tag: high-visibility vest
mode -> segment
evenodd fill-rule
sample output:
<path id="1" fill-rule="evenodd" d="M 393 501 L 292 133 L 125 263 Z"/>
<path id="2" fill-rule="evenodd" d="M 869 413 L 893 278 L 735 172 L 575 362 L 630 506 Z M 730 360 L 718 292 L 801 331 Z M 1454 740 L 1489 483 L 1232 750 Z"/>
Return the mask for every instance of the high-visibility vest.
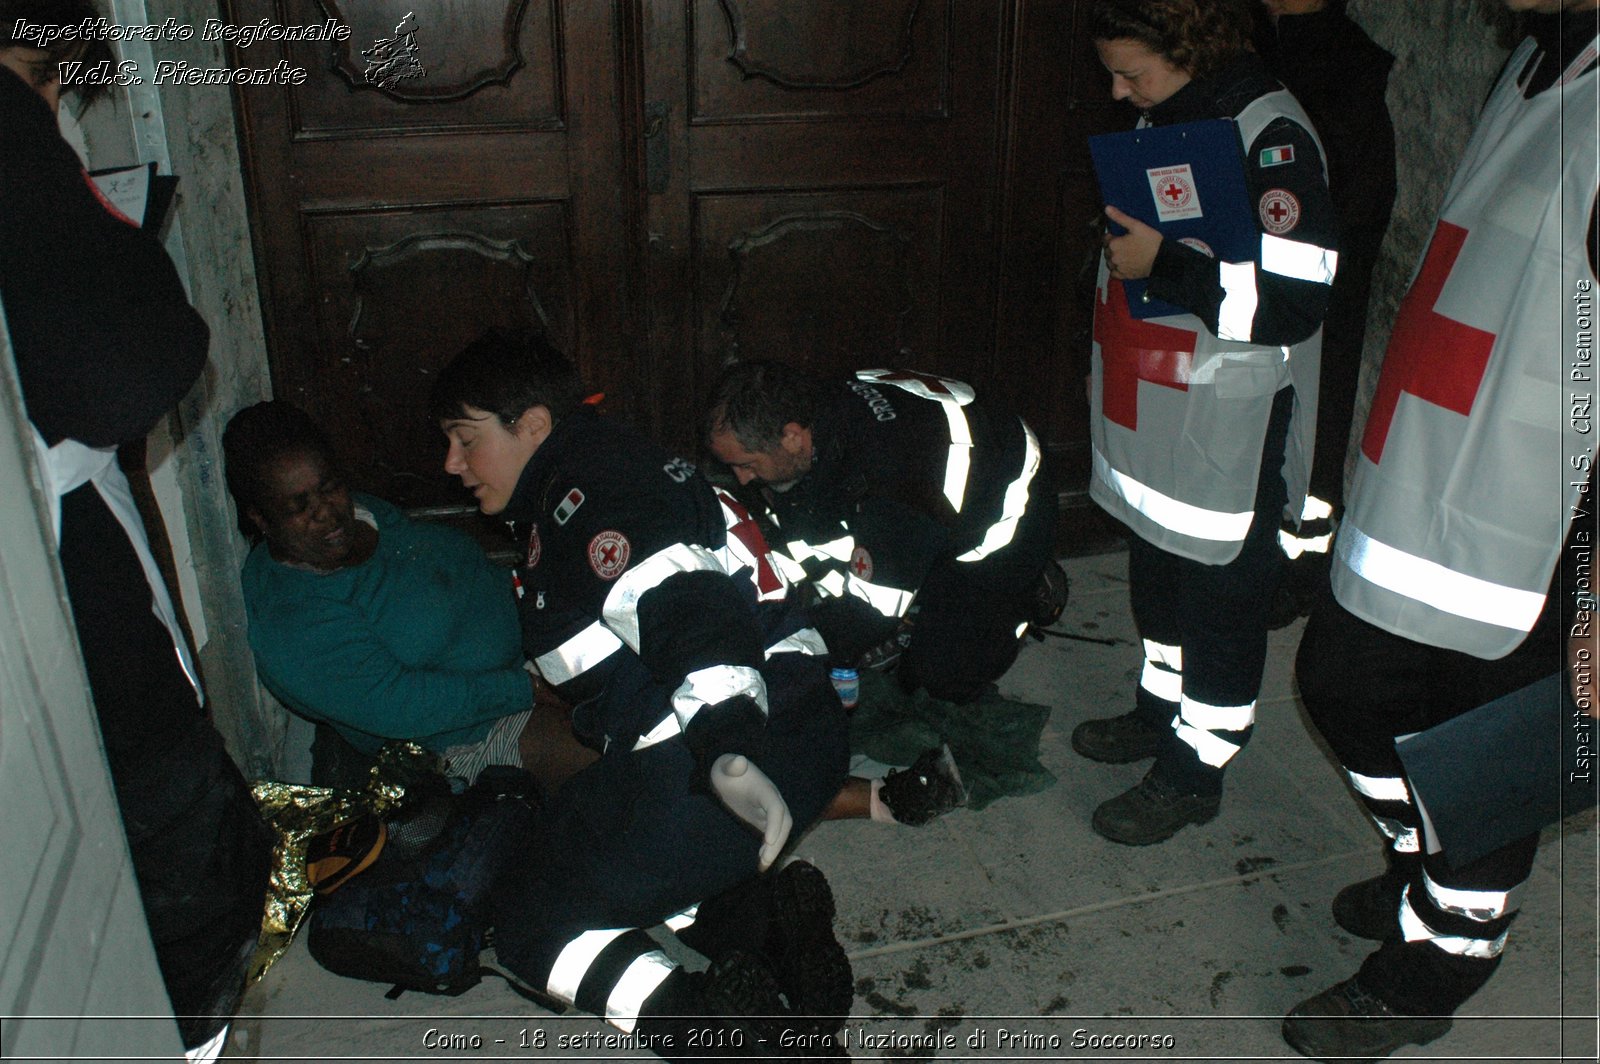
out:
<path id="1" fill-rule="evenodd" d="M 1120 280 L 1111 279 L 1102 255 L 1099 269 L 1091 378 L 1092 499 L 1137 534 L 1159 548 L 1207 564 L 1225 564 L 1237 556 L 1253 519 L 1262 452 L 1275 394 L 1292 384 L 1297 398 L 1282 468 L 1289 494 L 1285 514 L 1298 515 L 1307 489 L 1314 444 L 1322 329 L 1293 346 L 1267 346 L 1213 335 L 1196 315 L 1184 313 L 1134 321 Z M 1280 90 L 1257 97 L 1234 118 L 1247 149 L 1272 121 L 1288 117 L 1316 138 L 1310 119 L 1288 92 Z M 1226 300 L 1218 331 L 1227 337 L 1237 323 L 1248 337 L 1249 313 L 1233 324 Z M 1262 233 L 1264 252 L 1292 243 Z M 1324 250 L 1300 243 L 1292 248 L 1325 258 Z M 1115 394 L 1108 410 L 1107 383 Z M 1253 299 L 1239 300 L 1253 310 Z"/>
<path id="2" fill-rule="evenodd" d="M 1334 544 L 1333 588 L 1340 604 L 1358 616 L 1402 637 L 1492 660 L 1520 645 L 1540 616 L 1582 482 L 1593 456 L 1594 318 L 1597 290 L 1584 245 L 1597 188 L 1597 88 L 1593 44 L 1552 87 L 1524 100 L 1519 84 L 1537 47 L 1529 40 L 1514 54 L 1488 103 L 1445 198 L 1438 223 L 1400 309 L 1363 437 L 1345 519 Z"/>

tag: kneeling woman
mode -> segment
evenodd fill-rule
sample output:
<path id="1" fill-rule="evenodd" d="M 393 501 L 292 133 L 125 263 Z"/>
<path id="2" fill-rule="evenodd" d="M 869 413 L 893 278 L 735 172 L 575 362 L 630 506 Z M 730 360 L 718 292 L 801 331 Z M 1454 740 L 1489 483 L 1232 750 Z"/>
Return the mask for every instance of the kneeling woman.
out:
<path id="1" fill-rule="evenodd" d="M 259 403 L 234 415 L 223 437 L 227 479 L 244 531 L 257 541 L 242 571 L 250 642 L 263 683 L 293 712 L 328 726 L 361 754 L 374 754 L 385 740 L 410 740 L 445 757 L 448 774 L 469 782 L 487 764 L 525 766 L 549 788 L 594 756 L 567 737 L 556 707 L 546 705 L 530 726 L 536 701 L 535 678 L 524 668 L 515 603 L 508 575 L 492 566 L 477 545 L 457 530 L 409 521 L 397 508 L 377 498 L 350 493 L 327 438 L 309 416 L 285 401 Z"/>

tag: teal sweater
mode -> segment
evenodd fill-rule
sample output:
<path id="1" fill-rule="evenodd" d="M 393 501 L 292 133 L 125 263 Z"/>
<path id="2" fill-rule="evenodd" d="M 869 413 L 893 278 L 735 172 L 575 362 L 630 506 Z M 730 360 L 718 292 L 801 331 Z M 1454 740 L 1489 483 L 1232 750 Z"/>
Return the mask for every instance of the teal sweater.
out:
<path id="1" fill-rule="evenodd" d="M 434 751 L 483 739 L 495 719 L 530 708 L 533 690 L 523 665 L 518 618 L 508 573 L 493 567 L 475 543 L 456 529 L 412 522 L 395 507 L 373 497 L 357 495 L 356 505 L 373 513 L 380 534 L 375 555 L 361 565 L 324 574 L 294 568 L 273 560 L 264 542 L 251 550 L 242 577 L 250 642 L 263 683 L 286 706 L 308 718 L 329 723 L 356 748 L 371 754 L 387 739 L 410 739 Z"/>

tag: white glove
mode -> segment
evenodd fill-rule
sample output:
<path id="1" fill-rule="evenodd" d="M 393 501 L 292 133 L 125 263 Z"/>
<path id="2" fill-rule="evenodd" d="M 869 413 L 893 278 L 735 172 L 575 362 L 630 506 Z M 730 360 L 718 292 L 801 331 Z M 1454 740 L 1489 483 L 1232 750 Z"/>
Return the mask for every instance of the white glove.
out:
<path id="1" fill-rule="evenodd" d="M 792 817 L 786 803 L 770 778 L 743 755 L 723 754 L 716 759 L 710 770 L 710 783 L 713 790 L 727 809 L 762 834 L 763 840 L 759 856 L 759 870 L 764 871 L 770 867 L 784 847 L 792 828 Z"/>

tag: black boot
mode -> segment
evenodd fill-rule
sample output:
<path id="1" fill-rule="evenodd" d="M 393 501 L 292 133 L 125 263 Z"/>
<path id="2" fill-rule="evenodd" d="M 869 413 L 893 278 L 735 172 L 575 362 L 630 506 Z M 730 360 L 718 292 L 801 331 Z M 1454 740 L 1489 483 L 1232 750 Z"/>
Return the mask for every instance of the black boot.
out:
<path id="1" fill-rule="evenodd" d="M 1446 1033 L 1453 1026 L 1450 1016 L 1416 1016 L 1400 1014 L 1353 977 L 1301 1002 L 1288 1012 L 1282 1027 L 1283 1038 L 1299 1053 L 1320 1060 L 1372 1060 L 1383 1057 L 1408 1044 L 1425 1045 Z"/>
<path id="2" fill-rule="evenodd" d="M 1346 886 L 1335 897 L 1332 903 L 1332 913 L 1337 924 L 1345 930 L 1359 937 L 1376 942 L 1399 937 L 1399 909 L 1404 888 L 1414 875 L 1420 863 L 1420 856 L 1413 854 L 1401 854 L 1390 851 L 1388 869 L 1383 874 Z"/>
<path id="3" fill-rule="evenodd" d="M 701 905 L 694 923 L 677 934 L 691 948 L 713 959 L 741 950 L 756 950 L 770 965 L 790 1014 L 790 1026 L 817 1036 L 831 1035 L 842 1027 L 853 1004 L 853 978 L 849 961 L 834 932 L 835 900 L 821 871 L 806 861 L 793 861 L 776 871 L 755 878 Z"/>
<path id="4" fill-rule="evenodd" d="M 1136 709 L 1116 717 L 1093 719 L 1080 723 L 1071 734 L 1071 744 L 1078 753 L 1093 760 L 1114 764 L 1127 763 L 1156 756 L 1173 733 L 1170 725 L 1154 722 L 1149 714 Z"/>
<path id="5" fill-rule="evenodd" d="M 665 1060 L 687 1062 L 709 1057 L 757 1061 L 781 1055 L 777 1048 L 785 1025 L 785 1014 L 776 979 L 766 962 L 750 953 L 734 952 L 715 962 L 704 973 L 675 969 L 643 1003 L 634 1032 L 640 1046 L 649 1049 Z"/>

